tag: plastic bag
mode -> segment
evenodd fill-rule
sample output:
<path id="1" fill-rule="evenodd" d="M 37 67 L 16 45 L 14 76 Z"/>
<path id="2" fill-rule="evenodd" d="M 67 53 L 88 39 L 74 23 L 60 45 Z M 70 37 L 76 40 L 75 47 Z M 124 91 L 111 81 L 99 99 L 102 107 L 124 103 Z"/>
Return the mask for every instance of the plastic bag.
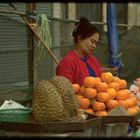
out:
<path id="1" fill-rule="evenodd" d="M 19 108 L 25 108 L 25 107 L 18 103 L 12 100 L 7 101 L 9 100 L 5 100 L 3 104 L 0 106 L 0 110 L 4 109 L 8 109 Z"/>
<path id="2" fill-rule="evenodd" d="M 136 132 L 132 134 L 132 138 L 133 137 L 137 138 L 140 137 L 140 127 Z"/>

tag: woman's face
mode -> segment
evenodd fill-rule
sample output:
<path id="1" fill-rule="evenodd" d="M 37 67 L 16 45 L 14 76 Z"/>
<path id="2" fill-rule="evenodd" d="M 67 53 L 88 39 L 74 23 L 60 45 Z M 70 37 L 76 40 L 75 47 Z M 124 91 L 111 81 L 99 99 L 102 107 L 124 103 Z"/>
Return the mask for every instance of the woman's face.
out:
<path id="1" fill-rule="evenodd" d="M 85 39 L 80 39 L 79 37 L 78 42 L 79 49 L 80 49 L 82 54 L 84 55 L 88 55 L 92 54 L 97 45 L 99 41 L 99 33 L 94 33 L 93 35 Z"/>

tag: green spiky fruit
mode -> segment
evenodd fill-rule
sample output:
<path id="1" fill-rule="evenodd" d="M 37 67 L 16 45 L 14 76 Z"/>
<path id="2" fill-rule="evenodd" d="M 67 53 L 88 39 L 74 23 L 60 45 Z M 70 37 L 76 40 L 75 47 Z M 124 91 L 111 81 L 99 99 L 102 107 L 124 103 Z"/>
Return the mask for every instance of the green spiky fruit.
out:
<path id="1" fill-rule="evenodd" d="M 36 121 L 43 122 L 55 121 L 62 120 L 66 120 L 70 118 L 71 117 L 76 116 L 79 108 L 79 103 L 74 92 L 73 92 L 71 83 L 65 78 L 61 76 L 56 76 L 51 79 L 47 80 L 42 80 L 37 82 L 37 83 L 34 87 L 32 101 L 33 115 Z"/>
<path id="2" fill-rule="evenodd" d="M 79 101 L 78 101 L 76 96 L 72 88 L 71 84 L 68 79 L 65 78 L 61 76 L 57 76 L 55 77 L 51 78 L 53 79 L 48 80 L 53 83 L 58 90 L 58 91 L 61 95 L 63 101 L 63 105 L 67 111 L 68 110 L 69 110 L 70 116 L 74 116 L 77 115 L 77 110 L 79 107 Z"/>

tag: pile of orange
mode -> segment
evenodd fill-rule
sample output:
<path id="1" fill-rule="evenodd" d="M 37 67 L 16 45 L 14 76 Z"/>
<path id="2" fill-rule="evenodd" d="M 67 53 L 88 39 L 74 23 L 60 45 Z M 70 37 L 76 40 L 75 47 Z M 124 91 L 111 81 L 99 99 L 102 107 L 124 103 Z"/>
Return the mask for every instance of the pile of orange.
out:
<path id="1" fill-rule="evenodd" d="M 86 77 L 83 81 L 83 85 L 81 86 L 80 87 L 77 83 L 73 84 L 72 85 L 73 89 L 77 96 L 80 102 L 80 109 L 84 109 L 84 111 L 91 114 L 95 116 L 107 116 L 110 111 L 118 106 L 123 106 L 130 115 L 134 115 L 140 111 L 140 107 L 139 109 L 137 98 L 131 93 L 127 87 L 127 83 L 126 80 L 120 78 L 112 75 L 113 74 L 109 72 L 105 72 L 101 74 L 101 77 Z"/>

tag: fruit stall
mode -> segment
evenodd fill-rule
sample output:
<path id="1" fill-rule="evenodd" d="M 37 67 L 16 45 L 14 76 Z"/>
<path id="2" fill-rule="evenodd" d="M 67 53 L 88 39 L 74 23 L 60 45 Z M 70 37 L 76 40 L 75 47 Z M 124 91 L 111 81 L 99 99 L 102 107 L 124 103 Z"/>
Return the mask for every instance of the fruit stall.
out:
<path id="1" fill-rule="evenodd" d="M 139 119 L 140 121 L 140 79 L 138 78 L 134 80 L 134 84 L 129 87 L 126 80 L 118 77 L 109 72 L 102 73 L 101 77 L 86 77 L 83 82 L 81 86 L 76 83 L 72 84 L 65 77 L 59 76 L 54 76 L 52 77 L 45 71 L 50 77 L 45 78 L 48 80 L 35 79 L 39 75 L 35 75 L 37 71 L 36 67 L 40 65 L 35 64 L 33 67 L 33 62 L 35 62 L 35 58 L 32 54 L 32 64 L 30 64 L 31 73 L 25 75 L 30 75 L 29 80 L 31 80 L 29 84 L 33 88 L 30 95 L 32 95 L 31 102 L 31 106 L 29 107 L 22 106 L 18 104 L 18 107 L 13 105 L 14 101 L 5 101 L 0 107 L 0 136 L 7 137 L 132 137 L 132 133 L 139 129 L 140 124 Z M 50 49 L 38 34 L 35 27 L 37 26 L 31 22 L 29 22 L 27 18 L 29 13 L 24 13 L 17 11 L 15 7 L 12 12 L 20 16 L 27 26 L 44 47 L 47 49 L 50 55 L 57 65 L 58 61 L 55 56 Z M 11 11 L 0 10 L 1 13 L 11 13 Z M 33 37 L 28 40 L 30 40 L 29 44 L 33 43 Z M 23 87 L 23 91 L 27 92 L 26 91 Z M 131 132 L 128 131 L 131 127 Z M 32 49 L 31 52 L 36 51 Z M 32 11 L 30 8 L 27 10 Z M 53 69 L 49 70 L 53 72 Z M 19 89 L 19 86 L 15 88 Z M 32 67 L 34 70 L 33 72 Z"/>
<path id="2" fill-rule="evenodd" d="M 128 132 L 128 125 L 133 123 L 132 127 L 135 128 L 137 119 L 139 119 L 140 115 L 138 112 L 138 114 L 131 116 L 109 116 L 99 117 L 91 116 L 89 115 L 87 119 L 83 120 L 78 117 L 76 117 L 68 121 L 60 121 L 46 122 L 42 122 L 44 123 L 37 122 L 31 117 L 28 121 L 24 122 L 22 120 L 18 122 L 1 122 L 0 125 L 0 132 L 1 136 L 6 137 L 129 137 Z"/>
<path id="3" fill-rule="evenodd" d="M 70 122 L 71 121 L 65 122 L 52 122 L 40 123 L 33 121 L 31 121 L 27 123 L 19 122 L 21 123 L 9 122 L 5 122 L 0 124 L 1 129 L 6 131 L 3 133 L 3 137 L 4 135 L 11 136 L 26 136 L 24 137 L 33 136 L 50 137 L 60 137 L 77 136 L 86 136 L 90 137 L 91 135 L 91 129 L 94 125 L 94 127 L 101 125 L 101 118 L 93 118 L 91 119 L 78 121 L 74 121 L 74 120 Z"/>
<path id="4" fill-rule="evenodd" d="M 133 91 L 127 88 L 127 82 L 124 80 L 112 75 L 110 72 L 105 72 L 99 77 L 85 77 L 82 87 L 77 84 L 71 84 L 68 79 L 61 76 L 55 76 L 48 80 L 42 80 L 37 82 L 34 86 L 32 102 L 32 109 L 26 113 L 27 115 L 26 119 L 22 118 L 18 119 L 19 116 L 23 116 L 24 113 L 22 111 L 12 112 L 14 109 L 10 112 L 4 112 L 4 109 L 0 109 L 0 125 L 1 135 L 10 137 L 15 136 L 24 136 L 55 137 L 129 137 L 129 133 L 128 130 L 130 125 L 134 132 L 137 128 L 137 123 L 140 118 L 140 114 L 139 101 L 137 97 L 133 93 Z"/>

